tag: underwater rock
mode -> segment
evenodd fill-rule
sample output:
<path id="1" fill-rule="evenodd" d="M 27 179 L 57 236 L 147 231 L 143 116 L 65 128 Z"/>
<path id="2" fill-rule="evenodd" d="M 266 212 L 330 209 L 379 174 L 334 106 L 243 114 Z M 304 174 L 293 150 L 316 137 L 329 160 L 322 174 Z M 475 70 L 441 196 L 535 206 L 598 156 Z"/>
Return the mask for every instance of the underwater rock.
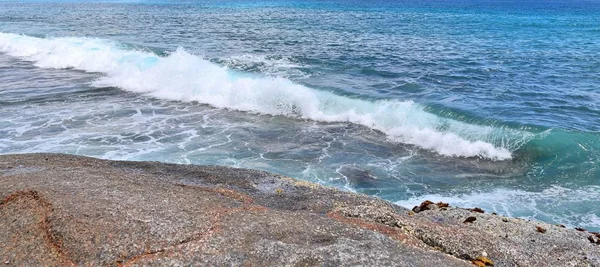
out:
<path id="1" fill-rule="evenodd" d="M 344 165 L 337 171 L 344 176 L 353 187 L 358 188 L 368 188 L 372 187 L 376 184 L 377 180 L 369 171 L 356 167 L 352 166 Z"/>

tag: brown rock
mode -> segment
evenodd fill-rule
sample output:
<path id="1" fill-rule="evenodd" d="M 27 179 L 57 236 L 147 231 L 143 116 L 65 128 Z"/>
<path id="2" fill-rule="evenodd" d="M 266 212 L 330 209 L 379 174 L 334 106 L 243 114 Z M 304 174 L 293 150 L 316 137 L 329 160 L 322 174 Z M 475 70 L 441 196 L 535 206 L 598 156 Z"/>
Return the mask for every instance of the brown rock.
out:
<path id="1" fill-rule="evenodd" d="M 479 267 L 492 266 L 494 265 L 492 261 L 486 257 L 481 256 L 476 259 L 472 261 L 472 263 Z"/>
<path id="2" fill-rule="evenodd" d="M 469 209 L 466 209 L 472 212 L 480 213 L 484 213 L 486 212 L 482 209 L 477 207 Z"/>
<path id="3" fill-rule="evenodd" d="M 427 200 L 425 200 L 418 206 L 413 207 L 412 211 L 416 213 L 418 213 L 422 211 L 428 210 L 432 209 L 430 207 L 430 205 L 435 204 L 431 201 Z"/>
<path id="4" fill-rule="evenodd" d="M 471 223 L 475 221 L 476 221 L 477 218 L 472 216 L 468 217 L 462 222 L 465 223 Z"/>
<path id="5" fill-rule="evenodd" d="M 436 205 L 440 208 L 446 208 L 450 206 L 448 203 L 440 202 L 436 203 Z"/>

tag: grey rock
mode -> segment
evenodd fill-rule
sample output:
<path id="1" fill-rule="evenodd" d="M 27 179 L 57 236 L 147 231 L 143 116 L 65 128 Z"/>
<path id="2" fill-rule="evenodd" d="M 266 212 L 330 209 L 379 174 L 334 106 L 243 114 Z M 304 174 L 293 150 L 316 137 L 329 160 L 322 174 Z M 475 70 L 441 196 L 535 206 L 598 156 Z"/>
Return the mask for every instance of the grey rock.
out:
<path id="1" fill-rule="evenodd" d="M 307 266 L 472 266 L 472 262 L 492 262 L 497 266 L 600 266 L 600 246 L 589 241 L 590 233 L 493 215 L 474 213 L 458 208 L 434 208 L 416 213 L 377 198 L 346 192 L 261 171 L 212 166 L 177 165 L 154 162 L 135 162 L 113 161 L 59 154 L 0 155 L 0 260 L 9 265 L 112 265 Z M 470 224 L 462 224 L 466 216 L 476 216 L 477 220 Z M 537 225 L 546 229 L 545 233 L 537 232 Z"/>

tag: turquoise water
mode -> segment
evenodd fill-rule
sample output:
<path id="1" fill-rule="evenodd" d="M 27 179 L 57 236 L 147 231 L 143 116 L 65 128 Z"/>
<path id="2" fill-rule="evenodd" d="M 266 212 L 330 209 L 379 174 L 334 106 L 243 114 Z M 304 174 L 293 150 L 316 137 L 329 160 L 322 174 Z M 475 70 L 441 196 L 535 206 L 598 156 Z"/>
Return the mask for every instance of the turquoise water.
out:
<path id="1" fill-rule="evenodd" d="M 149 160 L 182 163 L 225 165 L 265 170 L 354 191 L 375 195 L 408 207 L 426 199 L 448 201 L 455 205 L 480 207 L 503 214 L 600 230 L 600 1 L 346 1 L 0 1 L 0 153 L 61 152 L 112 159 Z"/>

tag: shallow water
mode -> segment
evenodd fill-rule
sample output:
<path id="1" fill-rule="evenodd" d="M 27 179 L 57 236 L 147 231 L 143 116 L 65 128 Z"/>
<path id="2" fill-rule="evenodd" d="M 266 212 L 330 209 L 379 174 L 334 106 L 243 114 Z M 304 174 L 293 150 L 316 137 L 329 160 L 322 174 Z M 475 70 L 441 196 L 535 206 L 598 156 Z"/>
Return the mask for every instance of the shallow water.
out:
<path id="1" fill-rule="evenodd" d="M 151 160 L 180 163 L 215 164 L 258 169 L 374 195 L 411 207 L 424 199 L 445 200 L 460 206 L 478 206 L 498 213 L 600 230 L 600 87 L 600 3 L 563 1 L 541 2 L 432 1 L 428 2 L 278 1 L 249 1 L 242 4 L 231 1 L 48 2 L 44 1 L 13 2 L 0 2 L 0 153 L 61 152 L 112 159 Z"/>

